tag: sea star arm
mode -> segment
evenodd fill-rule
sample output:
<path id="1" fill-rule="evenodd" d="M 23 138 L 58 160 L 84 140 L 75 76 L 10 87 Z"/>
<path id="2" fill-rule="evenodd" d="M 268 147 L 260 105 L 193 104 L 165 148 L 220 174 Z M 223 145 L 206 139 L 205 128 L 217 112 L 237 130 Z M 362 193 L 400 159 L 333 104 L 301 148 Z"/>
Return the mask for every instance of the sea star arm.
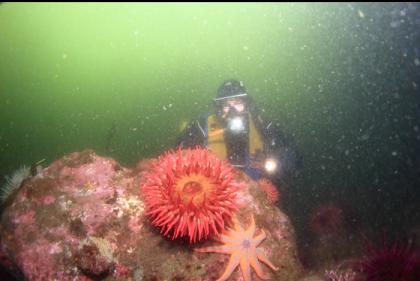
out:
<path id="1" fill-rule="evenodd" d="M 264 274 L 263 270 L 261 266 L 261 264 L 258 260 L 258 257 L 256 253 L 253 253 L 249 258 L 249 262 L 252 267 L 255 271 L 258 276 L 262 279 L 269 279 L 269 276 L 265 274 Z"/>
<path id="2" fill-rule="evenodd" d="M 251 224 L 247 230 L 245 231 L 245 235 L 251 239 L 254 239 L 252 238 L 255 232 L 255 221 L 253 216 L 251 216 Z M 243 233 L 243 230 L 242 231 Z"/>
<path id="3" fill-rule="evenodd" d="M 257 258 L 268 266 L 273 270 L 275 271 L 279 270 L 279 268 L 274 266 L 268 259 L 265 255 L 262 249 L 258 249 L 256 250 Z"/>
<path id="4" fill-rule="evenodd" d="M 253 243 L 255 246 L 255 247 L 259 245 L 266 237 L 266 235 L 264 231 L 265 230 L 261 230 L 261 233 L 257 236 L 253 238 Z"/>
<path id="5" fill-rule="evenodd" d="M 195 250 L 193 251 L 205 253 L 210 252 L 214 252 L 226 254 L 229 254 L 233 252 L 235 248 L 234 246 L 228 246 L 225 245 L 221 246 L 212 246 L 200 248 L 193 249 Z"/>
<path id="6" fill-rule="evenodd" d="M 232 218 L 233 226 L 235 231 L 233 232 L 231 233 L 235 235 L 236 235 L 240 234 L 244 232 L 244 230 L 241 225 L 239 221 L 236 216 Z"/>
<path id="7" fill-rule="evenodd" d="M 244 281 L 251 281 L 251 272 L 249 262 L 249 256 L 247 255 L 243 255 L 240 260 L 240 265 Z"/>
<path id="8" fill-rule="evenodd" d="M 225 270 L 220 278 L 215 281 L 223 281 L 227 280 L 238 265 L 240 261 L 241 257 L 241 255 L 239 251 L 235 251 L 231 256 L 228 264 Z M 249 281 L 251 280 L 247 280 L 245 281 Z"/>
<path id="9" fill-rule="evenodd" d="M 222 243 L 226 243 L 233 244 L 237 243 L 237 242 L 241 237 L 239 234 L 231 230 L 229 230 L 229 231 L 222 234 L 218 237 L 214 239 Z"/>

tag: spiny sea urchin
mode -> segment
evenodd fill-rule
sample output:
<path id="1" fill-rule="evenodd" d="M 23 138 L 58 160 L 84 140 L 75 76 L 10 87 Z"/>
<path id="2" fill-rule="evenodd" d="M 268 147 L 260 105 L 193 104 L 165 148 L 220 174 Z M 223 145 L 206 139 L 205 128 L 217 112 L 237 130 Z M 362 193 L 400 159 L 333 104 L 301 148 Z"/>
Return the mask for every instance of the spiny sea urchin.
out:
<path id="1" fill-rule="evenodd" d="M 356 268 L 360 271 L 362 275 L 359 281 L 416 281 L 420 280 L 420 253 L 418 249 L 416 249 L 414 243 L 403 243 L 395 242 L 391 244 L 387 244 L 384 237 L 382 240 L 382 245 L 376 246 L 370 241 L 366 241 L 366 252 L 364 257 L 356 264 Z"/>

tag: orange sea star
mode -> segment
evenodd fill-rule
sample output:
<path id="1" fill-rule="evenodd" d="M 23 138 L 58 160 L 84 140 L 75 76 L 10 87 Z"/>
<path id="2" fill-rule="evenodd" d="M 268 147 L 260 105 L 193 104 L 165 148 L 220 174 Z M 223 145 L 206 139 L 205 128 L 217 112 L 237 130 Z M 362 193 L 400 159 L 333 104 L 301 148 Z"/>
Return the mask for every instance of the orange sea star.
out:
<path id="1" fill-rule="evenodd" d="M 262 279 L 267 279 L 270 277 L 263 273 L 262 267 L 259 260 L 267 265 L 275 271 L 279 269 L 273 265 L 264 254 L 263 250 L 257 247 L 266 237 L 265 233 L 262 229 L 260 234 L 253 238 L 255 231 L 255 222 L 253 216 L 251 218 L 251 224 L 248 229 L 244 230 L 236 218 L 233 219 L 234 224 L 233 229 L 230 229 L 221 235 L 218 240 L 225 245 L 213 246 L 195 249 L 195 251 L 202 252 L 217 252 L 231 255 L 229 262 L 223 274 L 217 281 L 226 281 L 238 265 L 240 265 L 244 280 L 249 281 L 251 280 L 251 270 L 250 266 L 254 269 L 257 275 Z"/>

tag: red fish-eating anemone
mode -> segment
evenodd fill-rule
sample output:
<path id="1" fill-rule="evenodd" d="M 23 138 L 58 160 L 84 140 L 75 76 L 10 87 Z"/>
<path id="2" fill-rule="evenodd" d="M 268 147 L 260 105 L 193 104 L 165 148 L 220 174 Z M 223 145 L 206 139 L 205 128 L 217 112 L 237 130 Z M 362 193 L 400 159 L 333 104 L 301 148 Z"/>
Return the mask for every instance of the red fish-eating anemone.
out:
<path id="1" fill-rule="evenodd" d="M 161 229 L 161 233 L 165 236 L 174 239 L 181 237 L 189 237 L 190 244 L 205 239 L 212 235 L 219 235 L 230 221 L 237 208 L 236 201 L 236 192 L 241 185 L 233 180 L 233 168 L 226 162 L 221 160 L 204 148 L 195 148 L 186 150 L 170 151 L 159 158 L 150 170 L 145 175 L 145 179 L 141 187 L 146 206 L 146 214 L 150 217 L 152 224 Z"/>

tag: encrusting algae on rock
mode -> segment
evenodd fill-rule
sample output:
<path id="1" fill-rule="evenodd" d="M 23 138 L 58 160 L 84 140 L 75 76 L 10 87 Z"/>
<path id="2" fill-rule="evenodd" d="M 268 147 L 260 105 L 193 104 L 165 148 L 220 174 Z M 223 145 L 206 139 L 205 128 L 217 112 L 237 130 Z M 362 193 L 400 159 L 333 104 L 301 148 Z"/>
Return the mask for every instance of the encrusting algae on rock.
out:
<path id="1" fill-rule="evenodd" d="M 199 253 L 193 249 L 213 245 L 215 236 L 209 231 L 208 237 L 201 233 L 201 241 L 191 245 L 188 236 L 170 237 L 160 234 L 161 230 L 150 221 L 141 185 L 146 182 L 145 173 L 123 167 L 114 160 L 96 155 L 92 150 L 86 150 L 69 154 L 46 167 L 39 176 L 30 178 L 23 183 L 11 204 L 7 206 L 2 214 L 0 228 L 0 249 L 1 263 L 19 278 L 31 281 L 36 280 L 139 280 L 215 280 L 221 276 L 228 265 L 228 255 L 221 255 L 217 253 Z M 255 182 L 237 170 L 229 181 L 242 185 L 235 189 L 235 195 L 232 200 L 236 207 L 229 211 L 240 221 L 249 226 L 248 219 L 255 217 L 257 231 L 253 239 L 261 239 L 262 228 L 267 236 L 256 247 L 263 250 L 266 256 L 279 270 L 273 271 L 264 265 L 266 273 L 270 270 L 272 280 L 296 280 L 301 271 L 301 267 L 296 257 L 296 249 L 293 229 L 287 216 L 276 207 L 267 207 L 266 199 Z M 243 274 L 236 269 L 227 280 L 239 280 Z M 223 229 L 219 228 L 221 234 L 232 225 L 232 218 Z M 196 185 L 187 183 L 182 186 L 191 187 L 193 192 Z M 254 281 L 257 275 L 253 271 L 249 274 Z M 206 161 L 204 155 L 198 161 Z M 226 176 L 218 176 L 226 181 Z"/>

